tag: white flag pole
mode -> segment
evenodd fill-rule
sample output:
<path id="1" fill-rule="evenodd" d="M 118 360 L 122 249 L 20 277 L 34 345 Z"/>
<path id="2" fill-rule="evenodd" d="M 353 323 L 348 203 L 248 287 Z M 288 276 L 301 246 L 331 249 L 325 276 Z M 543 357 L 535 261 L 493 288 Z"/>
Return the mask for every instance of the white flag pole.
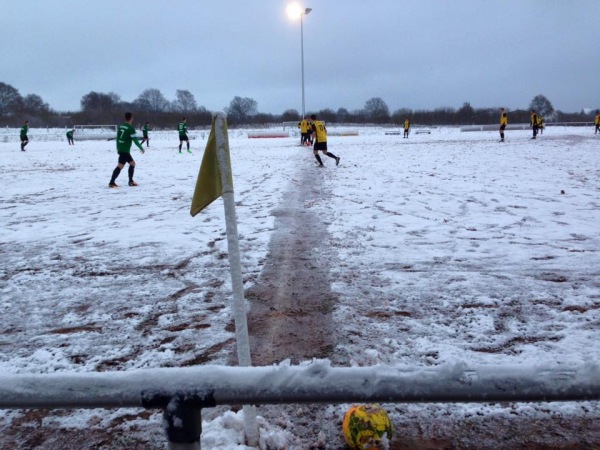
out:
<path id="1" fill-rule="evenodd" d="M 215 115 L 215 139 L 220 170 L 221 180 L 223 189 L 222 194 L 224 205 L 229 259 L 233 296 L 233 304 L 238 362 L 240 366 L 251 366 L 251 361 L 243 285 L 241 262 L 233 186 L 231 182 L 232 178 L 227 135 L 225 130 L 226 122 L 226 114 L 218 111 Z M 247 445 L 258 447 L 258 428 L 256 420 L 256 408 L 250 404 L 243 407 L 244 413 L 244 423 Z"/>

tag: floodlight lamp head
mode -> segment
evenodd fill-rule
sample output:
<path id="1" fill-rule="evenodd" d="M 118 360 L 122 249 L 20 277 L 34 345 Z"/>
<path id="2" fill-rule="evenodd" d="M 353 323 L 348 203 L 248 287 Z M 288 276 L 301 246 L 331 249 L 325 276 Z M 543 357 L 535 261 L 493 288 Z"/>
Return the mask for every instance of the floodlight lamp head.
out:
<path id="1" fill-rule="evenodd" d="M 293 20 L 297 19 L 302 17 L 303 11 L 302 7 L 297 3 L 290 3 L 286 9 L 288 17 Z"/>
<path id="2" fill-rule="evenodd" d="M 312 10 L 312 8 L 305 8 L 304 13 L 306 15 L 308 15 Z"/>

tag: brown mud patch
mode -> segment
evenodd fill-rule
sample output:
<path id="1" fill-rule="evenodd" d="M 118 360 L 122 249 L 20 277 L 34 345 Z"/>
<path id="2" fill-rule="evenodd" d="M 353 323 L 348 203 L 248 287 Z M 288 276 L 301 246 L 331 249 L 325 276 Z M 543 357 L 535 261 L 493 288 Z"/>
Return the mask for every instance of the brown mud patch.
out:
<path id="1" fill-rule="evenodd" d="M 269 365 L 289 358 L 294 364 L 314 358 L 328 358 L 335 342 L 332 310 L 338 298 L 330 289 L 329 270 L 331 263 L 331 249 L 326 246 L 326 226 L 317 215 L 304 206 L 320 199 L 326 201 L 319 188 L 321 172 L 307 170 L 286 195 L 284 204 L 271 213 L 276 217 L 275 230 L 270 242 L 265 266 L 258 280 L 245 294 L 249 302 L 248 325 L 252 361 L 253 365 Z"/>

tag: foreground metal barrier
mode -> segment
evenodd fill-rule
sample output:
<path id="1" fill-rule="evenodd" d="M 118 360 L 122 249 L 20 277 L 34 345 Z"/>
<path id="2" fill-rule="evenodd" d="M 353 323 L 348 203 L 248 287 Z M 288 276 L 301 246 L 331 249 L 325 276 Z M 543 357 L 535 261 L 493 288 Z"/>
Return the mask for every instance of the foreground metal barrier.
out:
<path id="1" fill-rule="evenodd" d="M 167 436 L 170 450 L 200 449 L 201 413 L 202 408 L 231 404 L 259 405 L 264 404 L 377 402 L 383 403 L 470 402 L 536 402 L 600 400 L 600 365 L 592 363 L 576 367 L 507 365 L 503 366 L 468 366 L 464 363 L 450 364 L 429 368 L 416 368 L 397 366 L 378 366 L 358 368 L 334 368 L 324 359 L 301 366 L 242 367 L 202 366 L 188 368 L 144 369 L 121 372 L 40 374 L 34 375 L 0 375 L 0 409 L 47 409 L 140 407 L 163 410 L 167 425 Z"/>

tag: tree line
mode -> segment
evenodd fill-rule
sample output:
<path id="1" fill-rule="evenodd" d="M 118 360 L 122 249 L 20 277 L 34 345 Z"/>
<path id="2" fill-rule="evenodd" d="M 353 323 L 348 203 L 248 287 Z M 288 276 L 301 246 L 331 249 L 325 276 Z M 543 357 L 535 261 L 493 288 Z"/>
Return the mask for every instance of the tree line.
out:
<path id="1" fill-rule="evenodd" d="M 139 123 L 149 121 L 154 129 L 171 129 L 184 115 L 192 128 L 207 127 L 211 125 L 212 113 L 203 106 L 199 106 L 193 94 L 187 90 L 177 90 L 174 100 L 168 100 L 159 89 L 152 88 L 146 89 L 132 102 L 123 101 L 118 94 L 92 91 L 80 98 L 80 111 L 70 112 L 59 112 L 53 109 L 37 94 L 21 95 L 16 88 L 0 81 L 0 126 L 19 127 L 27 119 L 32 127 L 70 127 L 74 125 L 93 125 L 116 124 L 122 121 L 124 111 L 132 111 Z M 377 96 L 366 101 L 362 109 L 350 111 L 342 106 L 336 110 L 327 108 L 306 113 L 314 114 L 328 123 L 399 125 L 407 118 L 414 124 L 433 126 L 447 125 L 494 124 L 498 122 L 499 108 L 475 108 L 467 101 L 458 109 L 446 107 L 429 110 L 417 110 L 402 108 L 391 112 L 385 101 Z M 295 109 L 289 109 L 280 114 L 263 113 L 258 110 L 258 103 L 252 98 L 234 96 L 226 109 L 229 126 L 262 126 L 275 123 L 299 121 L 302 115 Z M 548 121 L 583 122 L 592 120 L 594 112 L 566 113 L 554 110 L 551 102 L 544 95 L 535 95 L 527 110 L 508 110 L 510 123 L 528 123 L 530 110 L 534 109 Z"/>

